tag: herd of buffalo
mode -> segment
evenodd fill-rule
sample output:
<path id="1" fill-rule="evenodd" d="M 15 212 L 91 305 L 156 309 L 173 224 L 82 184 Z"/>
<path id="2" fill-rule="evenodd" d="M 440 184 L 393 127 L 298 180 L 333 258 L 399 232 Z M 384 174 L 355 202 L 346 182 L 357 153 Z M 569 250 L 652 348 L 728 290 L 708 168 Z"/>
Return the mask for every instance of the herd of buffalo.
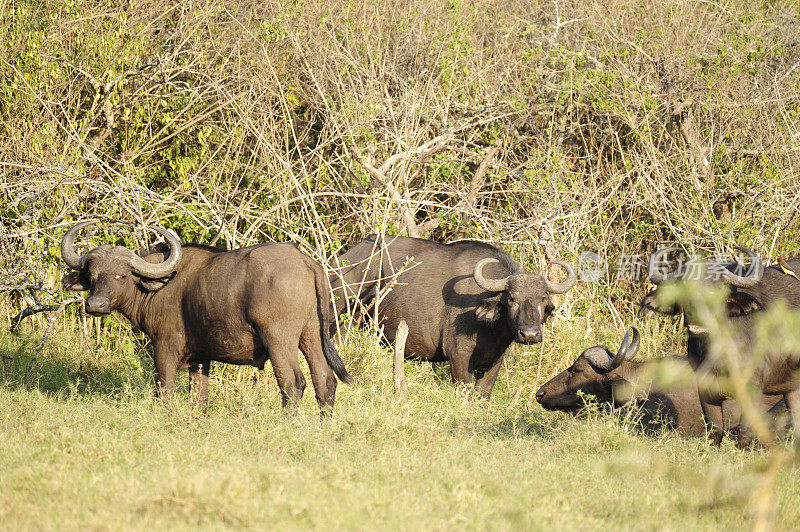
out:
<path id="1" fill-rule="evenodd" d="M 402 320 L 409 326 L 405 355 L 434 362 L 448 361 L 453 381 L 474 385 L 477 393 L 489 397 L 508 346 L 513 342 L 527 344 L 543 342 L 542 327 L 555 308 L 550 295 L 566 293 L 578 278 L 570 263 L 552 260 L 566 272 L 565 280 L 556 283 L 538 274 L 526 272 L 504 251 L 481 241 L 460 241 L 444 244 L 429 240 L 396 236 L 369 236 L 332 262 L 330 279 L 321 265 L 290 244 L 272 242 L 230 251 L 198 244 L 184 244 L 169 230 L 153 227 L 166 241 L 140 255 L 120 246 L 103 245 L 79 256 L 72 245 L 77 232 L 96 221 L 89 220 L 74 224 L 62 237 L 62 258 L 73 271 L 62 279 L 65 289 L 90 292 L 84 303 L 87 314 L 102 316 L 117 310 L 152 340 L 157 391 L 163 398 L 172 394 L 178 369 L 189 368 L 191 387 L 198 402 L 207 402 L 209 369 L 212 361 L 261 367 L 270 359 L 285 407 L 293 407 L 302 397 L 306 384 L 298 359 L 298 349 L 306 356 L 317 401 L 324 416 L 332 410 L 338 380 L 354 382 L 331 340 L 339 314 L 360 312 L 380 325 L 386 338 L 393 338 Z M 645 296 L 640 307 L 669 315 L 683 314 L 688 336 L 688 356 L 630 362 L 639 350 L 639 330 L 631 328 L 616 351 L 598 345 L 585 350 L 572 365 L 538 389 L 537 400 L 545 409 L 577 412 L 584 408 L 585 396 L 614 405 L 636 400 L 646 426 L 669 427 L 685 435 L 708 435 L 717 445 L 725 433 L 734 429 L 739 445 L 748 445 L 753 437 L 736 402 L 718 387 L 697 387 L 696 380 L 660 387 L 654 383 L 643 393 L 627 396 L 619 390 L 662 363 L 691 368 L 696 374 L 718 376 L 725 370 L 715 357 L 709 356 L 708 334 L 688 308 L 661 305 L 660 291 L 666 283 L 687 276 L 685 267 L 665 274 L 660 270 L 673 247 L 652 254 L 647 273 L 657 288 Z M 756 340 L 752 317 L 781 301 L 789 308 L 800 308 L 800 258 L 765 268 L 757 255 L 740 247 L 751 258 L 751 266 L 745 273 L 740 263 L 725 264 L 714 280 L 708 275 L 705 282 L 725 283 L 729 289 L 725 305 L 742 352 L 750 353 Z M 800 422 L 800 387 L 798 354 L 776 350 L 760 360 L 749 384 L 761 394 L 764 411 L 788 410 L 794 427 Z"/>

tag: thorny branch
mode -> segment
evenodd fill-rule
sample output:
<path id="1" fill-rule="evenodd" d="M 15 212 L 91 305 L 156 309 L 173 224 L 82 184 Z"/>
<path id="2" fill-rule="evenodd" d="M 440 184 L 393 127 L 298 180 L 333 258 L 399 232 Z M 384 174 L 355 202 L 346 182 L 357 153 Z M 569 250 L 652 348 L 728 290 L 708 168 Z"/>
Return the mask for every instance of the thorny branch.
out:
<path id="1" fill-rule="evenodd" d="M 26 317 L 42 312 L 49 312 L 59 310 L 60 305 L 50 305 L 36 304 L 36 305 L 25 308 L 12 318 L 12 324 L 10 328 L 10 332 L 14 333 L 21 323 Z"/>
<path id="2" fill-rule="evenodd" d="M 50 335 L 57 320 L 63 312 L 66 307 L 71 304 L 85 301 L 80 297 L 76 297 L 62 301 L 58 306 L 54 315 L 50 319 L 42 339 L 36 348 L 34 357 L 29 368 L 28 375 L 32 371 L 35 363 L 39 357 L 49 336 Z"/>

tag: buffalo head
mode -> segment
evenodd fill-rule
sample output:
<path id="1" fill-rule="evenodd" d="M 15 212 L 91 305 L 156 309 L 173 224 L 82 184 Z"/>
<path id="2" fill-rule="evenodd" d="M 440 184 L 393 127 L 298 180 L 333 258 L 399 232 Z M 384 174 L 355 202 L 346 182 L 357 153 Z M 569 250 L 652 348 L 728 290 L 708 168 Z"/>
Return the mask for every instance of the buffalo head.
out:
<path id="1" fill-rule="evenodd" d="M 171 232 L 159 227 L 151 227 L 164 236 L 169 247 L 169 256 L 162 262 L 156 264 L 147 261 L 126 248 L 120 246 L 102 245 L 78 257 L 74 249 L 73 242 L 76 232 L 96 221 L 83 221 L 70 228 L 63 237 L 61 243 L 63 260 L 74 271 L 63 277 L 62 282 L 65 289 L 73 291 L 90 291 L 85 303 L 86 312 L 95 315 L 106 315 L 117 309 L 122 308 L 134 298 L 135 291 L 142 290 L 149 291 L 161 288 L 171 274 L 175 272 L 181 259 L 181 244 L 178 238 Z"/>
<path id="2" fill-rule="evenodd" d="M 606 346 L 596 346 L 586 349 L 568 369 L 563 371 L 542 386 L 536 393 L 537 400 L 546 410 L 578 411 L 583 405 L 582 394 L 594 396 L 601 402 L 611 402 L 613 398 L 612 383 L 620 377 L 615 378 L 614 371 L 625 361 L 634 357 L 638 353 L 640 338 L 637 327 L 632 327 L 632 338 L 630 331 L 626 333 L 618 351 L 614 354 Z"/>
<path id="3" fill-rule="evenodd" d="M 762 309 L 762 306 L 757 299 L 750 294 L 738 289 L 748 289 L 756 285 L 763 277 L 764 269 L 760 257 L 749 249 L 741 247 L 735 247 L 750 256 L 751 264 L 749 271 L 745 276 L 734 272 L 743 268 L 738 264 L 731 264 L 727 265 L 715 264 L 713 270 L 706 265 L 701 269 L 702 281 L 706 283 L 716 283 L 723 282 L 731 287 L 731 293 L 726 297 L 725 306 L 728 317 L 734 317 L 743 316 Z M 662 273 L 660 265 L 664 264 L 666 256 L 679 248 L 671 247 L 662 249 L 651 255 L 648 265 L 648 275 L 650 279 L 657 287 L 644 296 L 640 304 L 640 313 L 646 309 L 654 311 L 661 314 L 670 315 L 684 314 L 684 321 L 690 333 L 695 334 L 701 334 L 705 332 L 696 322 L 690 312 L 675 304 L 667 306 L 658 302 L 659 286 L 667 282 L 685 280 L 691 276 L 692 272 L 684 265 L 669 273 Z"/>
<path id="4" fill-rule="evenodd" d="M 501 279 L 487 279 L 483 274 L 483 268 L 488 264 L 501 261 L 494 258 L 484 258 L 475 265 L 473 276 L 479 287 L 490 292 L 502 292 L 499 300 L 486 301 L 480 304 L 476 310 L 476 316 L 479 321 L 486 323 L 495 323 L 501 320 L 505 320 L 510 329 L 514 331 L 514 340 L 520 343 L 537 343 L 542 341 L 541 326 L 555 309 L 549 294 L 560 294 L 566 292 L 574 285 L 576 278 L 575 270 L 565 261 L 554 260 L 553 263 L 562 266 L 567 272 L 567 278 L 559 283 L 552 282 L 535 273 L 516 273 Z"/>

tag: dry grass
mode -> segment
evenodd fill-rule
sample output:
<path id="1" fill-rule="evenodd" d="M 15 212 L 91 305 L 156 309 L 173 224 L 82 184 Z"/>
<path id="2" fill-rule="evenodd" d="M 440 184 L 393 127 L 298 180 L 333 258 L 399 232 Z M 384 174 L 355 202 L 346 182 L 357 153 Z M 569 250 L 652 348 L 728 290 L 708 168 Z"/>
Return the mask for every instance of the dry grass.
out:
<path id="1" fill-rule="evenodd" d="M 393 392 L 390 351 L 375 347 L 373 335 L 352 330 L 340 347 L 358 381 L 356 386 L 340 386 L 334 418 L 321 425 L 312 393 L 306 395 L 295 418 L 281 413 L 279 393 L 269 369 L 253 381 L 253 368 L 213 366 L 209 412 L 192 411 L 185 376 L 169 411 L 156 401 L 150 375 L 153 365 L 128 343 L 131 336 L 108 333 L 88 351 L 79 345 L 85 337 L 79 323 L 68 319 L 59 324 L 32 374 L 28 370 L 37 336 L 0 337 L 0 348 L 15 359 L 0 361 L 1 443 L 0 468 L 8 482 L 0 495 L 0 511 L 7 526 L 17 528 L 66 526 L 120 529 L 166 527 L 260 528 L 267 525 L 286 528 L 475 529 L 622 527 L 635 529 L 747 527 L 755 523 L 767 452 L 738 450 L 727 440 L 720 449 L 709 446 L 703 438 L 681 439 L 671 432 L 646 437 L 632 421 L 634 411 L 613 415 L 592 409 L 581 419 L 542 411 L 532 401 L 537 366 L 543 379 L 557 371 L 581 349 L 582 327 L 566 324 L 548 332 L 548 346 L 513 349 L 490 402 L 470 400 L 466 391 L 452 386 L 445 372 L 432 370 L 430 365 L 407 362 L 408 398 L 401 402 Z M 791 528 L 798 517 L 795 501 L 799 494 L 796 471 L 782 467 L 771 479 L 769 507 L 777 529 Z M 646 346 L 656 339 L 645 333 Z M 117 326 L 113 317 L 103 327 Z"/>

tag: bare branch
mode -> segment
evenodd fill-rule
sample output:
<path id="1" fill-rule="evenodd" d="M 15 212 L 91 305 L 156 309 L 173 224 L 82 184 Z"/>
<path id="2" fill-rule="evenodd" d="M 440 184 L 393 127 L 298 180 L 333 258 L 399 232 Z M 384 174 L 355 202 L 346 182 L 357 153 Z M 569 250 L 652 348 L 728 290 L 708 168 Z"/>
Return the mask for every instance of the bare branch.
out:
<path id="1" fill-rule="evenodd" d="M 80 297 L 77 297 L 65 300 L 60 303 L 56 310 L 56 312 L 50 319 L 42 339 L 36 348 L 34 358 L 32 359 L 28 374 L 32 371 L 35 363 L 41 354 L 47 340 L 52 331 L 57 320 L 63 312 L 66 307 L 71 304 L 85 301 Z"/>
<path id="2" fill-rule="evenodd" d="M 482 161 L 477 170 L 470 183 L 469 191 L 466 200 L 466 204 L 471 207 L 474 207 L 478 193 L 483 185 L 485 176 L 488 169 L 500 150 L 500 146 L 494 146 Z"/>
<path id="3" fill-rule="evenodd" d="M 415 156 L 421 155 L 424 157 L 428 157 L 437 152 L 442 150 L 447 142 L 452 138 L 452 131 L 448 130 L 443 134 L 436 137 L 430 141 L 414 149 L 410 150 L 390 156 L 378 170 L 383 175 L 390 171 L 394 165 L 401 161 L 409 159 Z"/>
<path id="4" fill-rule="evenodd" d="M 400 216 L 402 221 L 405 225 L 408 235 L 414 237 L 419 236 L 419 232 L 413 216 L 406 202 L 390 179 L 379 169 L 375 168 L 361 157 L 356 146 L 351 146 L 351 152 L 355 160 L 365 168 L 371 176 L 383 185 L 386 189 L 388 194 L 397 202 Z M 381 168 L 386 167 L 385 163 Z"/>
<path id="5" fill-rule="evenodd" d="M 12 324 L 10 328 L 10 332 L 14 333 L 23 320 L 27 317 L 42 312 L 51 312 L 59 309 L 60 305 L 46 305 L 39 304 L 25 308 L 21 311 L 11 320 Z"/>

